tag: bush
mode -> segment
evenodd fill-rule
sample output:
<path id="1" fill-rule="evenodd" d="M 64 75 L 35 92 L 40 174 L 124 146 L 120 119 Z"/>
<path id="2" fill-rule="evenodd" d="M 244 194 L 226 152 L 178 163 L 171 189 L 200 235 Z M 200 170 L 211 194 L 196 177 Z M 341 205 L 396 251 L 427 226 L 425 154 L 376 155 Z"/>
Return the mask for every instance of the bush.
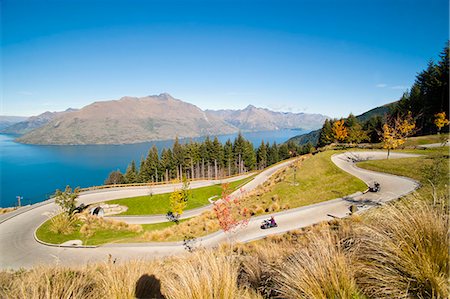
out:
<path id="1" fill-rule="evenodd" d="M 51 218 L 50 219 L 50 228 L 49 226 L 50 231 L 56 234 L 59 234 L 68 235 L 74 232 L 77 221 L 76 218 L 72 217 L 66 213 L 61 213 Z"/>

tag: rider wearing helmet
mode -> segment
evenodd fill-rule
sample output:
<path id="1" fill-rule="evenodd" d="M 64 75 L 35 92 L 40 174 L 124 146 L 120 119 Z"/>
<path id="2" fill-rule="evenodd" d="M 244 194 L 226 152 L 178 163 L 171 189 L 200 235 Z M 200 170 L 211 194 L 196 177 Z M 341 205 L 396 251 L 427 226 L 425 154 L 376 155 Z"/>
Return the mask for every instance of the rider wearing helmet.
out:
<path id="1" fill-rule="evenodd" d="M 270 223 L 271 226 L 275 226 L 276 223 L 274 218 L 275 217 L 271 216 Z"/>

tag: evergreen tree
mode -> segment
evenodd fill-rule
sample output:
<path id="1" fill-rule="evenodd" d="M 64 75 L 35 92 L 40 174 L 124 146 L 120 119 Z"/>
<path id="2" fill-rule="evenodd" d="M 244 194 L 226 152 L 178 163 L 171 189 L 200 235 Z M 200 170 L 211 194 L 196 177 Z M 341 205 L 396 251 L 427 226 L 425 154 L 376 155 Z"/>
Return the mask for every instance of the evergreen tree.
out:
<path id="1" fill-rule="evenodd" d="M 237 170 L 237 173 L 241 173 L 243 171 L 244 167 L 243 157 L 245 145 L 245 140 L 240 131 L 235 139 L 233 145 L 233 150 L 235 158 L 235 162 Z"/>
<path id="2" fill-rule="evenodd" d="M 223 162 L 224 152 L 223 148 L 216 135 L 211 145 L 211 155 L 210 157 L 212 165 L 214 165 L 214 177 L 217 179 L 219 175 L 220 170 L 223 166 Z"/>
<path id="3" fill-rule="evenodd" d="M 230 139 L 228 139 L 225 144 L 224 147 L 224 157 L 223 161 L 226 169 L 227 175 L 229 176 L 234 173 L 234 160 L 233 145 Z"/>
<path id="4" fill-rule="evenodd" d="M 332 127 L 333 121 L 328 119 L 326 119 L 322 128 L 320 132 L 318 144 L 319 147 L 322 147 L 329 144 L 333 142 L 333 134 Z"/>
<path id="5" fill-rule="evenodd" d="M 372 143 L 376 143 L 380 141 L 380 137 L 382 130 L 382 129 L 384 122 L 383 117 L 379 116 L 376 116 L 372 117 L 364 124 L 363 128 L 367 133 L 367 137 L 369 142 Z"/>
<path id="6" fill-rule="evenodd" d="M 183 173 L 184 155 L 184 151 L 182 146 L 179 141 L 178 137 L 177 136 L 172 147 L 174 166 L 175 164 L 176 170 L 176 176 L 178 180 L 181 180 Z"/>
<path id="7" fill-rule="evenodd" d="M 159 157 L 158 150 L 156 146 L 157 145 L 153 145 L 149 152 L 146 162 L 146 166 L 148 173 L 149 171 L 150 180 L 154 182 L 158 182 L 160 180 L 159 165 Z"/>
<path id="8" fill-rule="evenodd" d="M 278 151 L 279 156 L 279 160 L 284 160 L 290 158 L 289 148 L 288 147 L 286 143 L 284 143 L 280 145 Z"/>
<path id="9" fill-rule="evenodd" d="M 311 143 L 309 141 L 307 144 L 303 145 L 301 150 L 301 154 L 307 154 L 312 153 L 315 149 Z"/>
<path id="10" fill-rule="evenodd" d="M 346 139 L 346 141 L 350 143 L 354 143 L 358 144 L 362 142 L 368 141 L 369 137 L 367 133 L 363 128 L 361 124 L 356 117 L 352 114 L 350 114 L 345 121 L 345 125 L 347 129 L 348 135 Z"/>
<path id="11" fill-rule="evenodd" d="M 256 165 L 256 155 L 254 150 L 253 145 L 250 141 L 245 141 L 244 143 L 243 156 L 242 155 L 245 168 L 246 171 L 250 171 L 255 169 Z"/>
<path id="12" fill-rule="evenodd" d="M 275 141 L 272 145 L 273 146 L 267 146 L 268 148 L 268 166 L 272 165 L 279 162 L 280 161 L 279 154 L 279 148 Z"/>
<path id="13" fill-rule="evenodd" d="M 213 144 L 209 136 L 207 136 L 203 143 L 204 145 L 204 149 L 205 157 L 204 155 L 205 167 L 205 173 L 208 179 L 210 179 L 211 178 L 213 173 L 212 166 L 214 162 L 212 156 L 213 148 Z"/>
<path id="14" fill-rule="evenodd" d="M 125 180 L 125 183 L 129 184 L 136 183 L 137 181 L 138 176 L 136 168 L 136 165 L 134 160 L 132 160 L 131 164 L 128 166 L 126 172 L 124 176 Z"/>
<path id="15" fill-rule="evenodd" d="M 168 181 L 173 178 L 176 173 L 175 169 L 175 165 L 171 149 L 163 149 L 161 155 L 161 167 L 163 171 L 165 180 Z"/>
<path id="16" fill-rule="evenodd" d="M 264 142 L 264 140 L 262 140 L 261 144 L 258 149 L 257 152 L 257 161 L 258 167 L 259 169 L 263 169 L 266 167 L 267 167 L 268 154 L 266 145 Z"/>
<path id="17" fill-rule="evenodd" d="M 146 170 L 146 162 L 144 158 L 142 156 L 141 159 L 139 170 L 138 173 L 137 182 L 142 183 L 146 183 L 149 181 L 148 174 Z"/>
<path id="18" fill-rule="evenodd" d="M 440 56 L 440 60 L 437 64 L 432 61 L 429 61 L 427 68 L 418 74 L 415 81 L 409 93 L 404 94 L 391 114 L 392 117 L 405 117 L 409 110 L 416 118 L 416 123 L 419 135 L 436 133 L 437 129 L 433 122 L 435 114 L 444 111 L 448 111 L 449 107 L 449 77 L 448 73 L 449 67 L 449 45 L 447 41 L 447 44 Z"/>

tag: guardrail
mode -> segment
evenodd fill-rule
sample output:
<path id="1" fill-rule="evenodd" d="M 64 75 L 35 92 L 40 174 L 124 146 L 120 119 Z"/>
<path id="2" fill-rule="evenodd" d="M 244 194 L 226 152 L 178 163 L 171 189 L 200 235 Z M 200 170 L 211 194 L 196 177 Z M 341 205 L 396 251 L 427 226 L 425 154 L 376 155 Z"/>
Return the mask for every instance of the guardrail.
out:
<path id="1" fill-rule="evenodd" d="M 178 183 L 182 183 L 182 181 L 178 180 L 169 180 L 171 181 L 155 182 L 143 183 L 121 184 L 120 184 L 93 186 L 79 189 L 80 192 L 84 192 L 97 190 L 114 188 L 129 187 L 148 187 L 164 185 Z M 250 172 L 245 172 L 243 173 L 230 176 L 226 176 L 215 178 L 208 178 L 206 177 L 202 178 L 198 178 L 187 180 L 190 182 L 202 181 L 207 180 L 223 180 L 238 177 L 244 175 L 255 173 L 259 172 L 257 171 L 254 171 Z"/>

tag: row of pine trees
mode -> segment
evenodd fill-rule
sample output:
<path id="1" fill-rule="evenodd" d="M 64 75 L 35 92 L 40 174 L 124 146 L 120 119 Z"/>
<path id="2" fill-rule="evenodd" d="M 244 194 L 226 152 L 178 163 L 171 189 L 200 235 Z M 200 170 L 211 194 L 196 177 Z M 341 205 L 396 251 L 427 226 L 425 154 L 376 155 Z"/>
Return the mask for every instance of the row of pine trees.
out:
<path id="1" fill-rule="evenodd" d="M 153 182 L 167 182 L 174 179 L 179 180 L 183 178 L 192 179 L 218 179 L 255 170 L 260 170 L 285 159 L 302 154 L 308 153 L 314 150 L 311 144 L 300 146 L 293 142 L 286 143 L 279 145 L 275 143 L 270 144 L 263 141 L 256 150 L 252 143 L 245 139 L 240 132 L 233 142 L 229 138 L 223 145 L 216 136 L 212 141 L 209 136 L 202 142 L 193 142 L 182 143 L 176 138 L 172 148 L 163 148 L 160 154 L 154 144 L 151 148 L 146 158 L 142 158 L 138 167 L 133 159 L 124 174 L 119 170 L 111 172 L 105 181 L 105 185 L 116 184 L 146 183 Z"/>

